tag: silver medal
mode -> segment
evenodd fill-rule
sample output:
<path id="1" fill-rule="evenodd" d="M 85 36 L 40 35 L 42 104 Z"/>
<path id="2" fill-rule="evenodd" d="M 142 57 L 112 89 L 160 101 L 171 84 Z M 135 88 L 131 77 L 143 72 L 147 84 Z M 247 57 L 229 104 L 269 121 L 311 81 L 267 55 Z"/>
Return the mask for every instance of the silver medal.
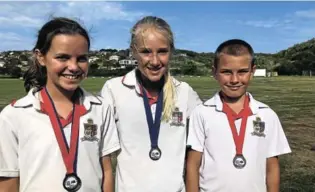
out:
<path id="1" fill-rule="evenodd" d="M 158 148 L 151 148 L 150 152 L 149 153 L 150 158 L 153 160 L 159 160 L 161 156 L 161 150 Z"/>
<path id="2" fill-rule="evenodd" d="M 69 192 L 75 192 L 79 190 L 81 186 L 81 181 L 79 177 L 74 173 L 70 174 L 67 174 L 63 181 L 63 185 L 65 189 Z"/>
<path id="3" fill-rule="evenodd" d="M 236 155 L 233 160 L 233 166 L 234 164 L 235 168 L 240 169 L 244 168 L 246 165 L 246 160 L 244 156 L 242 155 Z"/>

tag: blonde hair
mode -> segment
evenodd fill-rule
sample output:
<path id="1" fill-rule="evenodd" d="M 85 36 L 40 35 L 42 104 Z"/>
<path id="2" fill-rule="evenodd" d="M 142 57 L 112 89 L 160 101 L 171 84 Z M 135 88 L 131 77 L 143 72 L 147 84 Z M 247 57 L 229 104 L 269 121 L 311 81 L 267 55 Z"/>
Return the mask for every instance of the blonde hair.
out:
<path id="1" fill-rule="evenodd" d="M 172 53 L 174 50 L 174 39 L 173 34 L 169 25 L 166 21 L 160 18 L 152 16 L 146 16 L 137 22 L 133 27 L 131 31 L 131 37 L 130 48 L 133 52 L 137 50 L 136 45 L 136 39 L 139 34 L 141 34 L 143 38 L 145 32 L 149 29 L 155 29 L 159 32 L 165 36 L 168 41 Z M 165 77 L 165 83 L 163 89 L 164 94 L 163 103 L 162 121 L 167 121 L 171 119 L 173 110 L 174 111 L 176 94 L 175 87 L 173 80 L 173 78 L 170 73 L 169 69 L 168 67 L 168 72 L 164 75 Z"/>

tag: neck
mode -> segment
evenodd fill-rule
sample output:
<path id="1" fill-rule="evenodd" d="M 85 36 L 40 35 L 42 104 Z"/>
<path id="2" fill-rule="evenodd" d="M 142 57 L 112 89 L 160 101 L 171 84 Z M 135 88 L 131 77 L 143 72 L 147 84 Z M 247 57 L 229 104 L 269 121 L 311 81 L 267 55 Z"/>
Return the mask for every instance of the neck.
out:
<path id="1" fill-rule="evenodd" d="M 222 92 L 220 92 L 220 94 L 222 101 L 228 105 L 234 112 L 238 113 L 244 108 L 244 104 L 246 96 L 246 94 L 241 95 L 243 96 L 237 97 L 230 97 L 226 95 Z"/>
<path id="2" fill-rule="evenodd" d="M 137 75 L 137 78 L 140 84 L 149 92 L 154 94 L 157 93 L 163 88 L 164 84 L 164 75 L 159 81 L 153 82 L 151 81 L 146 77 L 139 71 Z"/>
<path id="3" fill-rule="evenodd" d="M 55 87 L 55 86 L 48 83 L 47 83 L 46 87 L 49 94 L 52 100 L 57 103 L 66 103 L 73 102 L 72 99 L 73 96 L 75 91 L 68 91 L 62 90 L 59 88 Z"/>

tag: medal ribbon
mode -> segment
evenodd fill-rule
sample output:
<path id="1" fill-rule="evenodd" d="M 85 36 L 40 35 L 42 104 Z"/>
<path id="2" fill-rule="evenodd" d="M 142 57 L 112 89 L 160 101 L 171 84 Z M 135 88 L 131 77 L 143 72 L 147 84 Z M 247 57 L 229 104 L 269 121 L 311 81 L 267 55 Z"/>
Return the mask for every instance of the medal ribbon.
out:
<path id="1" fill-rule="evenodd" d="M 145 110 L 147 122 L 149 129 L 149 130 L 151 145 L 152 148 L 157 148 L 158 146 L 158 140 L 160 128 L 161 119 L 163 107 L 163 88 L 160 92 L 158 96 L 158 98 L 156 106 L 155 116 L 154 123 L 153 120 L 152 113 L 148 98 L 148 97 L 144 88 L 145 87 L 142 87 L 143 93 L 143 99 Z"/>
<path id="2" fill-rule="evenodd" d="M 245 135 L 246 129 L 247 120 L 248 118 L 252 113 L 249 107 L 249 99 L 246 95 L 244 103 L 244 108 L 238 115 L 234 115 L 235 113 L 224 101 L 223 106 L 223 112 L 226 113 L 229 123 L 232 133 L 234 141 L 236 148 L 236 155 L 243 155 L 242 153 Z M 237 130 L 235 124 L 235 120 L 237 119 L 240 118 L 242 119 L 241 124 L 239 135 L 237 134 Z"/>
<path id="3" fill-rule="evenodd" d="M 41 91 L 42 98 L 45 105 L 48 105 L 47 110 L 48 115 L 49 117 L 60 149 L 62 156 L 67 172 L 67 174 L 74 173 L 75 171 L 75 161 L 77 150 L 78 144 L 80 115 L 79 110 L 75 110 L 77 104 L 73 104 L 71 132 L 70 149 L 68 146 L 63 130 L 62 125 L 58 116 L 54 105 L 52 100 L 47 91 L 46 87 L 45 86 L 44 91 Z"/>

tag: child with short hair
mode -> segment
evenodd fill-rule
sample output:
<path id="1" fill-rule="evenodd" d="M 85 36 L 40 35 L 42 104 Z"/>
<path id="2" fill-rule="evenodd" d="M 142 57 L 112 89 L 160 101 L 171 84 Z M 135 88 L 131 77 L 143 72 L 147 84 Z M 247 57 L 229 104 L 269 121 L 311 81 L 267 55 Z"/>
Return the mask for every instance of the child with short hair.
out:
<path id="1" fill-rule="evenodd" d="M 238 39 L 232 39 L 222 43 L 216 50 L 213 70 L 214 76 L 221 88 L 212 98 L 195 108 L 190 118 L 188 141 L 187 144 L 191 149 L 188 155 L 186 181 L 186 191 L 189 192 L 231 192 L 279 192 L 280 172 L 278 157 L 279 155 L 286 154 L 291 152 L 288 142 L 278 117 L 276 113 L 267 105 L 254 99 L 247 89 L 255 71 L 254 52 L 251 46 L 245 41 Z"/>

